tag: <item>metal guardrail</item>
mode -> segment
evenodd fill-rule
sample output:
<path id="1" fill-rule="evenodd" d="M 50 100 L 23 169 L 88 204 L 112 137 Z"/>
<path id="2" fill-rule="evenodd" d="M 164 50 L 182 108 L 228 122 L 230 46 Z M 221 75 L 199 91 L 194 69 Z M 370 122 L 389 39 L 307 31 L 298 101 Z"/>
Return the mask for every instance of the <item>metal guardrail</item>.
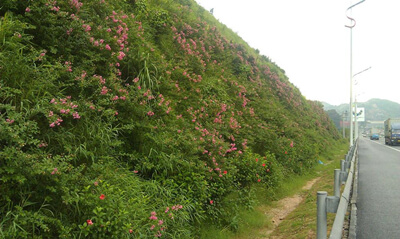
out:
<path id="1" fill-rule="evenodd" d="M 357 154 L 358 142 L 350 148 L 350 149 L 344 160 L 341 160 L 341 169 L 334 169 L 334 196 L 328 196 L 326 191 L 317 191 L 317 239 L 327 239 L 327 213 L 336 213 L 336 215 L 329 238 L 332 239 L 338 239 L 342 238 L 343 228 L 344 221 L 350 199 L 350 190 L 352 186 L 353 180 L 354 171 Z M 340 185 L 345 183 L 345 187 L 343 191 L 342 195 L 340 195 Z"/>

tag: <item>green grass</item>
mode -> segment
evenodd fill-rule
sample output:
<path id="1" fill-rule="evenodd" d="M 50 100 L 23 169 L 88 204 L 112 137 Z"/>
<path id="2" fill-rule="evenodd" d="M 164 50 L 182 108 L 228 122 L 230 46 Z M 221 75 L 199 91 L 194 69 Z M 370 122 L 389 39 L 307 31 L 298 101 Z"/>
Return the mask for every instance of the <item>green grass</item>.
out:
<path id="1" fill-rule="evenodd" d="M 268 238 L 315 238 L 316 234 L 316 199 L 317 191 L 327 191 L 329 196 L 333 194 L 333 181 L 334 169 L 340 168 L 340 160 L 342 160 L 348 149 L 347 143 L 342 142 L 325 154 L 330 156 L 321 156 L 318 160 L 324 161 L 323 165 L 319 164 L 315 169 L 308 173 L 303 175 L 296 175 L 283 182 L 281 186 L 275 190 L 261 189 L 257 190 L 256 195 L 260 204 L 252 211 L 243 210 L 238 219 L 240 226 L 235 234 L 228 230 L 219 230 L 211 225 L 206 226 L 202 229 L 201 238 L 224 239 L 228 238 L 241 239 Z M 265 232 L 273 229 L 273 225 L 271 221 L 271 216 L 267 213 L 272 209 L 277 207 L 277 202 L 281 199 L 295 195 L 299 194 L 304 198 L 297 208 L 288 215 L 274 230 L 269 236 L 265 236 Z M 310 190 L 302 190 L 302 187 L 309 181 L 316 178 L 319 178 Z M 328 233 L 333 223 L 336 214 L 328 214 Z"/>

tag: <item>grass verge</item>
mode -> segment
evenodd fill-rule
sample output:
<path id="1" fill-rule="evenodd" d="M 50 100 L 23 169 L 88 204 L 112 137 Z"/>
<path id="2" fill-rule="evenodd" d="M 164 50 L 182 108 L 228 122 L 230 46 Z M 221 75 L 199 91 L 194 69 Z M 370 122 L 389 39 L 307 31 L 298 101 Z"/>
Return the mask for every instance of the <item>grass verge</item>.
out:
<path id="1" fill-rule="evenodd" d="M 219 230 L 210 226 L 204 228 L 201 238 L 224 239 L 250 239 L 273 238 L 277 239 L 282 238 L 316 238 L 316 199 L 317 191 L 327 191 L 329 195 L 333 195 L 333 187 L 334 169 L 340 168 L 340 161 L 348 151 L 348 143 L 342 142 L 319 158 L 324 164 L 320 164 L 307 174 L 293 176 L 284 181 L 280 187 L 274 190 L 258 188 L 256 194 L 259 204 L 253 211 L 244 210 L 237 219 L 240 226 L 235 234 L 229 230 Z M 275 226 L 272 220 L 271 211 L 283 206 L 278 203 L 281 199 L 295 196 L 301 196 L 301 201 L 292 212 L 291 212 Z M 335 214 L 328 213 L 328 233 L 334 221 Z M 310 189 L 302 189 L 308 182 L 318 178 Z"/>

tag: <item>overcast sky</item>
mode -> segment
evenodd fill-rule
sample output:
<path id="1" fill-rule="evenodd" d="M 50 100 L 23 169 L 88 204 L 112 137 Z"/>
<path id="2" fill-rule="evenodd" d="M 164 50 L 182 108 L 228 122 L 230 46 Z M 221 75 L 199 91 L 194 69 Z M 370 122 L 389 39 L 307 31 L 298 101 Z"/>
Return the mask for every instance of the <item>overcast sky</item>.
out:
<path id="1" fill-rule="evenodd" d="M 267 56 L 285 71 L 291 82 L 300 89 L 302 93 L 307 99 L 322 101 L 335 105 L 350 102 L 350 29 L 344 26 L 350 24 L 350 20 L 346 16 L 346 9 L 360 0 L 244 0 L 195 0 L 207 10 L 214 8 L 213 12 L 216 19 L 225 24 L 240 36 L 252 47 L 260 50 L 260 53 Z M 354 77 L 357 84 L 354 87 L 358 102 L 363 102 L 373 98 L 386 99 L 400 103 L 400 0 L 367 0 L 352 9 L 349 13 L 356 21 L 356 25 L 353 29 L 353 75 L 370 67 L 370 69 Z"/>

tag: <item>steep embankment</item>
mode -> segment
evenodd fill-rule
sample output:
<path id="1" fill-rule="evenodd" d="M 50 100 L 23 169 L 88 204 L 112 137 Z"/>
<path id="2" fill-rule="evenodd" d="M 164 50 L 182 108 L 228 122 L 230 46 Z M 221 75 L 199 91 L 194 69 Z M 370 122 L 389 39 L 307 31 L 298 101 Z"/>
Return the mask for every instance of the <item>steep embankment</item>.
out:
<path id="1" fill-rule="evenodd" d="M 147 1 L 119 0 L 18 1 L 3 0 L 0 10 L 0 197 L 0 235 L 10 238 L 30 238 L 36 236 L 48 238 L 88 236 L 94 238 L 123 237 L 142 238 L 161 236 L 173 238 L 192 238 L 196 236 L 195 223 L 205 218 L 223 226 L 228 225 L 238 213 L 237 205 L 252 206 L 251 190 L 255 184 L 276 188 L 283 176 L 307 171 L 315 165 L 317 155 L 338 138 L 336 130 L 319 103 L 307 101 L 288 80 L 283 71 L 266 57 L 260 55 L 193 1 L 151 0 Z"/>

